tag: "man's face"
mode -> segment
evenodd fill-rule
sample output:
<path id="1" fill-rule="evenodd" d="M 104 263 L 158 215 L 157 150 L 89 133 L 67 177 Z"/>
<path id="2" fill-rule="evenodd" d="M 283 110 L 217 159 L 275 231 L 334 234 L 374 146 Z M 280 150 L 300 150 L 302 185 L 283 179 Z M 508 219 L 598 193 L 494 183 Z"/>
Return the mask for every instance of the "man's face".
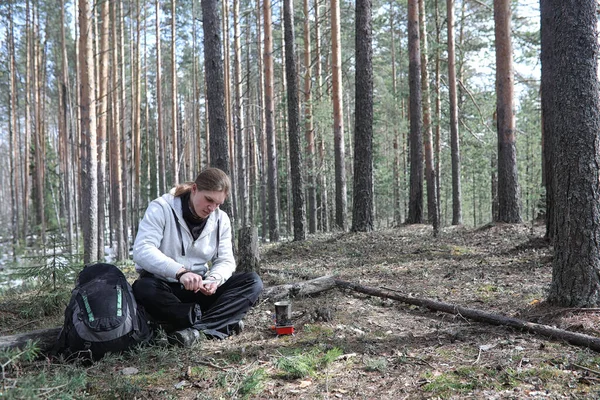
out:
<path id="1" fill-rule="evenodd" d="M 206 218 L 225 201 L 226 197 L 227 197 L 225 193 L 220 191 L 212 191 L 198 190 L 196 185 L 194 184 L 190 198 L 195 213 L 201 218 Z"/>

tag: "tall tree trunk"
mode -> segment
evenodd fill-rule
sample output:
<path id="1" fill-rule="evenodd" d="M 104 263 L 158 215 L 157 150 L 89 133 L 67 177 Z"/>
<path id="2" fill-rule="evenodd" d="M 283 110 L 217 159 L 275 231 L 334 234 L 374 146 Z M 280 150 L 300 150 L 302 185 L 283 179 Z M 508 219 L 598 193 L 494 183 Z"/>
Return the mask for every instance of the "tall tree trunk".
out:
<path id="1" fill-rule="evenodd" d="M 229 19 L 229 0 L 222 0 L 222 4 L 223 16 L 222 20 L 223 50 L 224 74 L 224 97 L 227 126 L 227 132 L 229 155 L 229 169 L 232 182 L 237 183 L 237 178 L 235 150 L 235 126 L 233 118 L 232 103 L 231 84 L 232 80 L 231 75 L 231 62 L 230 57 L 231 53 L 229 37 L 230 28 Z M 230 218 L 234 218 L 237 213 L 237 184 L 233 184 L 229 198 L 231 203 L 230 205 L 231 211 Z"/>
<path id="2" fill-rule="evenodd" d="M 257 92 L 258 90 L 258 103 L 259 105 L 258 116 L 260 123 L 257 137 L 258 171 L 259 169 L 260 190 L 261 226 L 261 232 L 262 242 L 266 241 L 268 233 L 267 191 L 266 144 L 266 127 L 264 91 L 265 90 L 264 69 L 263 63 L 264 59 L 262 16 L 262 1 L 257 1 L 256 17 L 257 19 L 257 37 L 258 71 L 259 78 Z"/>
<path id="3" fill-rule="evenodd" d="M 400 169 L 401 171 L 400 159 L 401 155 L 400 150 L 400 142 L 401 140 L 397 123 L 396 114 L 394 114 L 393 125 L 393 157 L 394 159 L 392 168 L 394 197 L 393 201 L 394 217 L 394 225 L 399 226 L 402 222 L 402 212 L 403 210 L 401 196 L 401 188 Z M 396 61 L 396 55 L 395 18 L 396 14 L 394 9 L 393 2 L 390 2 L 390 12 L 389 17 L 391 40 L 392 91 L 394 102 L 394 111 L 397 112 L 397 109 L 402 105 L 398 103 L 398 85 Z"/>
<path id="4" fill-rule="evenodd" d="M 304 194 L 304 186 L 300 130 L 299 103 L 298 84 L 297 61 L 295 50 L 294 17 L 293 12 L 293 0 L 284 0 L 284 13 L 285 63 L 287 90 L 288 128 L 291 178 L 291 183 L 293 206 L 294 241 L 301 241 L 306 239 L 306 212 Z"/>
<path id="5" fill-rule="evenodd" d="M 278 153 L 284 165 L 282 168 L 285 172 L 284 174 L 285 180 L 279 182 L 286 182 L 285 187 L 286 193 L 285 197 L 286 201 L 284 223 L 286 230 L 286 237 L 292 234 L 293 202 L 292 195 L 290 165 L 290 158 L 283 155 L 289 155 L 289 138 L 286 133 L 287 123 L 287 114 L 283 106 L 287 104 L 287 99 L 284 100 L 287 87 L 286 71 L 284 66 L 281 70 L 281 92 L 278 97 L 279 103 L 275 108 L 279 114 L 275 130 L 279 146 Z M 284 61 L 286 58 L 286 52 L 285 35 L 281 35 L 281 45 L 280 47 L 282 52 L 281 57 Z M 281 0 L 281 6 L 283 10 L 283 4 L 285 0 Z"/>
<path id="6" fill-rule="evenodd" d="M 335 165 L 336 199 L 336 224 L 338 228 L 344 231 L 347 229 L 347 200 L 345 155 L 343 113 L 341 57 L 340 7 L 339 0 L 331 0 L 331 36 L 332 50 L 331 54 L 332 60 L 332 79 L 333 101 L 333 122 Z"/>
<path id="7" fill-rule="evenodd" d="M 245 137 L 247 145 L 246 152 L 246 157 L 248 161 L 247 174 L 249 206 L 248 213 L 248 219 L 250 224 L 254 227 L 256 223 L 257 195 L 258 170 L 257 165 L 258 160 L 257 149 L 257 138 L 256 131 L 259 120 L 255 111 L 255 107 L 249 106 L 245 108 L 245 126 L 247 127 Z M 252 25 L 253 19 L 250 17 L 254 14 L 248 13 L 245 34 L 246 39 L 244 44 L 246 51 L 245 57 L 247 76 L 251 74 L 253 62 L 252 54 L 253 50 L 253 43 L 257 43 L 260 39 L 253 38 L 252 30 L 255 25 Z M 246 79 L 245 83 L 246 87 L 247 98 L 258 100 L 256 81 L 253 79 Z M 258 235 L 258 228 L 255 233 Z"/>
<path id="8" fill-rule="evenodd" d="M 318 155 L 317 182 L 318 192 L 317 190 L 318 214 L 318 223 L 322 231 L 329 231 L 327 180 L 324 141 L 324 134 L 319 130 L 318 141 Z M 316 101 L 321 102 L 323 94 L 323 89 L 321 45 L 321 25 L 320 0 L 314 0 L 315 26 L 315 66 L 316 88 Z"/>
<path id="9" fill-rule="evenodd" d="M 322 38 L 321 31 L 321 25 L 320 0 L 314 0 L 315 26 L 315 64 L 316 88 L 317 100 L 320 101 L 323 93 L 322 87 L 323 83 L 322 80 L 322 76 L 321 49 L 321 42 Z"/>
<path id="10" fill-rule="evenodd" d="M 125 34 L 126 36 L 124 20 L 123 0 L 119 1 L 119 45 L 120 73 L 121 83 L 119 92 L 120 97 L 121 135 L 121 179 L 121 185 L 123 204 L 123 234 L 126 241 L 129 235 L 129 215 L 130 203 L 128 203 L 128 196 L 130 184 L 128 177 L 129 166 L 128 162 L 129 158 L 127 151 L 127 144 L 126 115 L 126 88 L 124 87 L 125 77 Z"/>
<path id="11" fill-rule="evenodd" d="M 257 1 L 257 39 L 258 69 L 259 79 L 257 91 L 258 91 L 259 117 L 260 123 L 257 138 L 257 148 L 260 185 L 261 227 L 261 232 L 262 240 L 265 242 L 268 234 L 267 199 L 267 176 L 265 159 L 267 155 L 266 136 L 266 119 L 265 98 L 264 94 L 265 86 L 265 77 L 263 65 L 264 55 L 262 39 L 262 22 L 261 1 Z"/>
<path id="12" fill-rule="evenodd" d="M 16 79 L 17 75 L 15 57 L 14 28 L 12 14 L 12 4 L 8 8 L 8 14 L 9 26 L 7 34 L 8 38 L 8 50 L 10 75 L 9 94 L 9 116 L 8 120 L 9 126 L 9 148 L 10 158 L 9 162 L 11 181 L 10 185 L 11 197 L 11 208 L 12 252 L 13 260 L 16 260 L 16 251 L 20 237 L 19 208 L 19 159 L 19 150 L 17 138 L 19 135 L 17 124 L 17 114 Z"/>
<path id="13" fill-rule="evenodd" d="M 136 0 L 135 7 L 135 19 L 131 18 L 132 29 L 135 20 L 135 38 L 131 42 L 132 78 L 131 121 L 132 119 L 131 144 L 131 151 L 133 158 L 131 197 L 132 195 L 132 229 L 135 235 L 137 228 L 137 222 L 140 218 L 141 188 L 140 177 L 141 179 L 141 84 L 140 51 L 140 28 L 141 24 L 140 15 L 140 1 Z"/>
<path id="14" fill-rule="evenodd" d="M 408 217 L 406 222 L 410 224 L 422 223 L 423 219 L 423 145 L 421 96 L 419 27 L 418 12 L 418 0 L 408 0 L 408 30 L 409 64 L 410 114 L 410 193 Z"/>
<path id="15" fill-rule="evenodd" d="M 145 143 L 144 150 L 145 166 L 144 175 L 145 186 L 143 194 L 144 204 L 147 204 L 155 198 L 152 188 L 156 185 L 152 177 L 152 162 L 151 158 L 152 150 L 156 136 L 150 132 L 150 115 L 148 73 L 149 69 L 148 56 L 148 8 L 144 1 L 143 10 L 143 22 L 142 26 L 143 30 L 143 54 L 141 71 L 143 71 L 144 105 L 144 123 Z M 141 210 L 138 214 L 141 215 Z"/>
<path id="16" fill-rule="evenodd" d="M 80 101 L 81 115 L 81 129 L 83 145 L 83 185 L 83 207 L 86 211 L 86 217 L 82 221 L 84 235 L 84 264 L 95 260 L 98 253 L 98 202 L 97 163 L 96 109 L 93 51 L 93 39 L 91 33 L 92 11 L 92 5 L 89 0 L 79 0 L 79 25 L 80 29 L 79 46 L 80 85 L 81 97 Z"/>
<path id="17" fill-rule="evenodd" d="M 516 132 L 514 110 L 514 80 L 511 38 L 511 0 L 494 0 L 495 37 L 496 41 L 496 75 L 498 150 L 498 197 L 499 205 L 497 221 L 511 223 L 517 223 L 521 222 L 516 149 Z"/>
<path id="18" fill-rule="evenodd" d="M 597 137 L 600 127 L 600 83 L 598 77 L 598 47 L 597 4 L 596 0 L 572 1 L 542 0 L 540 4 L 542 39 L 542 104 L 544 119 L 544 131 L 547 141 L 545 146 L 551 146 L 550 161 L 555 165 L 552 170 L 554 210 L 556 225 L 552 279 L 548 299 L 550 303 L 565 307 L 598 307 L 600 303 L 600 254 L 598 240 L 600 233 L 600 170 L 600 144 Z"/>
<path id="19" fill-rule="evenodd" d="M 33 11 L 33 80 L 32 84 L 33 94 L 34 116 L 34 179 L 33 192 L 35 193 L 36 223 L 38 225 L 42 248 L 45 248 L 46 228 L 45 203 L 44 199 L 45 189 L 44 181 L 45 165 L 45 150 L 44 152 L 45 138 L 43 120 L 41 94 L 42 86 L 44 86 L 41 69 L 42 70 L 39 25 L 39 10 L 34 6 Z M 93 71 L 93 59 L 92 61 L 92 73 Z"/>
<path id="20" fill-rule="evenodd" d="M 179 182 L 181 178 L 179 175 L 180 166 L 179 153 L 179 142 L 178 137 L 179 133 L 177 121 L 178 121 L 178 103 L 177 98 L 178 94 L 177 87 L 177 70 L 176 47 L 176 0 L 171 0 L 171 91 L 172 129 L 171 133 L 173 146 L 172 147 L 172 178 L 174 183 Z"/>
<path id="21" fill-rule="evenodd" d="M 30 158 L 30 153 L 28 149 L 30 148 L 31 128 L 31 108 L 32 104 L 31 97 L 31 78 L 32 74 L 31 67 L 32 34 L 32 29 L 30 19 L 30 5 L 29 0 L 26 0 L 26 52 L 25 93 L 25 129 L 24 152 L 23 181 L 23 194 L 22 198 L 23 224 L 22 231 L 25 238 L 29 231 L 29 194 Z"/>
<path id="22" fill-rule="evenodd" d="M 97 155 L 98 159 L 98 248 L 97 260 L 104 260 L 104 242 L 105 220 L 106 214 L 105 210 L 106 200 L 106 168 L 107 170 L 106 155 L 107 121 L 108 101 L 108 84 L 109 42 L 109 3 L 106 1 L 100 4 L 101 10 L 101 23 L 100 34 L 99 75 L 100 79 L 98 83 L 98 112 L 97 139 L 98 151 Z"/>
<path id="23" fill-rule="evenodd" d="M 114 225 L 114 230 L 116 234 L 116 251 L 117 260 L 124 260 L 128 258 L 128 249 L 124 229 L 123 200 L 121 185 L 121 150 L 120 146 L 122 126 L 121 121 L 120 89 L 119 80 L 119 68 L 118 45 L 111 46 L 112 64 L 111 83 L 112 89 L 109 94 L 112 100 L 112 132 L 109 138 L 110 166 L 111 198 L 111 213 L 113 217 Z M 111 9 L 111 21 L 112 41 L 113 45 L 118 43 L 117 16 L 117 4 L 113 1 Z"/>
<path id="24" fill-rule="evenodd" d="M 354 153 L 354 190 L 353 209 L 352 232 L 367 232 L 373 230 L 374 226 L 373 193 L 373 103 L 372 30 L 372 0 L 356 0 L 355 40 L 356 64 L 355 89 L 355 130 Z"/>
<path id="25" fill-rule="evenodd" d="M 315 141 L 312 111 L 312 81 L 311 36 L 310 27 L 309 0 L 303 0 L 304 24 L 304 100 L 305 135 L 306 145 L 307 191 L 308 202 L 307 212 L 309 232 L 312 234 L 316 232 L 317 221 L 315 167 Z"/>
<path id="26" fill-rule="evenodd" d="M 437 205 L 440 221 L 440 225 L 444 225 L 446 219 L 442 216 L 441 203 L 441 185 L 442 187 L 441 177 L 441 94 L 441 25 L 439 9 L 439 0 L 435 0 L 435 27 L 436 31 L 435 60 L 435 124 L 434 147 L 434 155 L 436 190 Z"/>
<path id="27" fill-rule="evenodd" d="M 460 143 L 458 131 L 458 111 L 456 74 L 455 59 L 454 26 L 454 0 L 447 0 L 447 14 L 448 58 L 448 77 L 450 110 L 450 134 L 451 156 L 452 182 L 452 196 L 453 202 L 452 225 L 458 225 L 462 224 L 462 205 L 460 164 L 461 160 L 460 153 Z"/>
<path id="28" fill-rule="evenodd" d="M 246 147 L 245 128 L 243 123 L 244 113 L 242 94 L 241 47 L 239 12 L 239 0 L 234 0 L 233 5 L 234 43 L 234 66 L 235 78 L 234 82 L 235 86 L 235 128 L 237 147 L 237 193 L 239 200 L 237 204 L 237 219 L 241 227 L 247 227 L 250 223 L 247 172 Z"/>
<path id="29" fill-rule="evenodd" d="M 61 160 L 63 179 L 62 187 L 65 205 L 67 240 L 67 244 L 69 252 L 73 251 L 74 233 L 74 223 L 73 212 L 74 206 L 73 202 L 72 169 L 72 154 L 71 150 L 72 142 L 70 126 L 69 121 L 70 117 L 71 103 L 69 91 L 68 57 L 67 53 L 64 0 L 61 0 L 61 59 L 60 88 L 59 92 L 60 100 L 59 114 L 61 143 L 62 143 Z"/>
<path id="30" fill-rule="evenodd" d="M 274 89 L 273 52 L 272 21 L 272 14 L 270 0 L 263 0 L 264 27 L 264 63 L 265 85 L 264 95 L 265 95 L 265 124 L 267 142 L 268 180 L 269 227 L 269 238 L 271 242 L 275 242 L 279 240 L 279 201 L 278 190 L 277 159 L 276 138 L 274 124 Z"/>
<path id="31" fill-rule="evenodd" d="M 157 124 L 158 150 L 158 158 L 159 192 L 162 193 L 167 190 L 167 186 L 165 154 L 166 154 L 163 121 L 162 83 L 162 71 L 161 48 L 160 12 L 160 5 L 159 0 L 156 0 L 155 7 L 156 12 L 155 27 L 156 31 L 155 35 L 156 39 L 156 102 Z"/>
<path id="32" fill-rule="evenodd" d="M 425 21 L 425 12 L 424 0 L 419 0 L 419 22 L 420 36 L 422 40 L 421 63 L 421 79 L 422 99 L 424 138 L 426 179 L 427 191 L 428 218 L 433 227 L 433 233 L 436 237 L 439 232 L 439 214 L 437 196 L 438 192 L 434 165 L 433 142 L 432 138 L 433 134 L 432 129 L 430 91 L 429 85 L 427 32 Z"/>
<path id="33" fill-rule="evenodd" d="M 207 94 L 210 130 L 210 165 L 219 168 L 229 174 L 229 158 L 227 122 L 225 112 L 224 90 L 225 90 L 221 49 L 221 41 L 219 27 L 218 0 L 201 0 L 203 20 L 205 65 Z M 230 213 L 231 209 L 230 201 L 226 201 L 221 207 L 225 212 Z"/>
<path id="34" fill-rule="evenodd" d="M 197 40 L 197 24 L 196 26 L 197 16 L 196 1 L 192 1 L 192 32 L 193 54 L 193 110 L 194 132 L 194 138 L 196 159 L 194 161 L 194 165 L 197 165 L 199 169 L 203 169 L 202 143 L 201 138 L 202 134 L 200 112 L 200 101 L 201 83 L 205 81 L 198 79 L 200 71 L 199 65 L 199 57 L 197 53 L 198 49 Z"/>
<path id="35" fill-rule="evenodd" d="M 492 153 L 490 161 L 491 175 L 491 197 L 492 219 L 497 221 L 498 215 L 499 204 L 498 199 L 498 185 L 497 162 L 497 156 Z"/>

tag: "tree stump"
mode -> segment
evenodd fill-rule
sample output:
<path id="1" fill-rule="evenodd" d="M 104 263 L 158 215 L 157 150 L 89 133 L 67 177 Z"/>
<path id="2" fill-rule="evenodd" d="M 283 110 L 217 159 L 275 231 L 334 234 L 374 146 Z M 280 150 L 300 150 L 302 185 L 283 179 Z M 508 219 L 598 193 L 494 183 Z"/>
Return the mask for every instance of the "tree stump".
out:
<path id="1" fill-rule="evenodd" d="M 244 227 L 239 230 L 238 239 L 237 268 L 237 272 L 255 272 L 260 275 L 260 259 L 258 247 L 258 231 L 257 227 Z"/>

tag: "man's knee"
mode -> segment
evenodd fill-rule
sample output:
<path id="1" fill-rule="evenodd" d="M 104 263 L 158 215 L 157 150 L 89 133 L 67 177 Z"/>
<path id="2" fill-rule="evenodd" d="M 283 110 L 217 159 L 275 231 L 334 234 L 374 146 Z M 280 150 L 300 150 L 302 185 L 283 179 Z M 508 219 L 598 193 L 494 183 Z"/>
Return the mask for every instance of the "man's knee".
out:
<path id="1" fill-rule="evenodd" d="M 262 292 L 263 288 L 263 284 L 262 280 L 259 275 L 255 272 L 251 272 L 250 274 L 250 278 L 252 281 L 252 285 L 253 291 L 257 296 Z"/>
<path id="2" fill-rule="evenodd" d="M 245 278 L 246 286 L 247 284 L 249 298 L 252 299 L 252 303 L 255 303 L 260 295 L 263 289 L 263 284 L 262 280 L 257 273 L 253 272 L 248 272 Z"/>
<path id="3" fill-rule="evenodd" d="M 136 299 L 143 304 L 152 299 L 156 297 L 157 293 L 164 291 L 158 279 L 151 277 L 140 277 L 133 283 L 132 288 Z"/>

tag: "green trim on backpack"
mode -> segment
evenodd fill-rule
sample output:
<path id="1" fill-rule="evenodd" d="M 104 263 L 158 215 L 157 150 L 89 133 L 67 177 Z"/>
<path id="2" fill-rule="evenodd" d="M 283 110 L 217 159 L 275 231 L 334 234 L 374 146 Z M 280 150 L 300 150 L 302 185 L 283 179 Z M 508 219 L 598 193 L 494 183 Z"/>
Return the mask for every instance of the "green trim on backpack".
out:
<path id="1" fill-rule="evenodd" d="M 82 294 L 82 298 L 88 315 L 88 320 L 91 322 L 95 321 L 94 320 L 94 316 L 90 306 L 88 300 L 87 296 L 84 294 Z"/>
<path id="2" fill-rule="evenodd" d="M 120 285 L 117 285 L 116 289 L 117 291 L 117 317 L 121 317 L 122 315 L 122 289 Z"/>

